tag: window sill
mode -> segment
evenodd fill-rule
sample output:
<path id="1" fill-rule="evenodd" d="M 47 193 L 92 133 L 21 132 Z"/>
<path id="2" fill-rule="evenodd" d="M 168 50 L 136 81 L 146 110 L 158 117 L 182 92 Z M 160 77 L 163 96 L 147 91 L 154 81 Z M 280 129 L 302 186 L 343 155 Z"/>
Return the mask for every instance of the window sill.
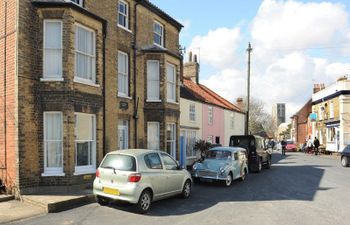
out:
<path id="1" fill-rule="evenodd" d="M 80 79 L 75 77 L 74 80 L 75 83 L 78 83 L 87 85 L 95 87 L 100 87 L 100 85 L 98 84 L 92 83 L 91 81 L 87 80 Z"/>
<path id="2" fill-rule="evenodd" d="M 57 177 L 61 177 L 65 176 L 65 173 L 42 173 L 41 176 L 44 177 L 53 177 L 53 176 Z"/>
<path id="3" fill-rule="evenodd" d="M 132 34 L 133 32 L 129 29 L 119 24 L 118 23 L 118 27 Z"/>
<path id="4" fill-rule="evenodd" d="M 74 171 L 73 175 L 79 175 L 92 174 L 96 173 L 96 169 L 90 168 L 92 169 L 81 169 L 75 168 L 75 173 Z"/>
<path id="5" fill-rule="evenodd" d="M 167 49 L 163 46 L 156 43 L 154 43 L 154 45 L 165 50 Z"/>
<path id="6" fill-rule="evenodd" d="M 40 81 L 43 82 L 60 82 L 64 81 L 64 78 L 40 78 Z"/>
<path id="7" fill-rule="evenodd" d="M 162 100 L 151 100 L 147 99 L 146 102 L 162 102 Z"/>
<path id="8" fill-rule="evenodd" d="M 168 103 L 178 105 L 179 105 L 179 102 L 169 101 L 166 102 Z"/>
<path id="9" fill-rule="evenodd" d="M 122 98 L 131 100 L 134 98 L 131 97 L 118 94 L 118 98 Z"/>

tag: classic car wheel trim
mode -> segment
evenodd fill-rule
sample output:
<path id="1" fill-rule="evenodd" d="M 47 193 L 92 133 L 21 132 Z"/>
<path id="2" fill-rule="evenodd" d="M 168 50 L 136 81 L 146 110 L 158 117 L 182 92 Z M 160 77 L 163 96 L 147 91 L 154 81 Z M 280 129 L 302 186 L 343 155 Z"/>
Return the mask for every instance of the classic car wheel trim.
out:
<path id="1" fill-rule="evenodd" d="M 348 165 L 347 159 L 346 156 L 343 156 L 341 160 L 341 163 L 343 167 L 347 167 Z"/>
<path id="2" fill-rule="evenodd" d="M 230 174 L 228 174 L 226 178 L 225 183 L 226 186 L 230 186 L 232 182 L 232 175 Z"/>

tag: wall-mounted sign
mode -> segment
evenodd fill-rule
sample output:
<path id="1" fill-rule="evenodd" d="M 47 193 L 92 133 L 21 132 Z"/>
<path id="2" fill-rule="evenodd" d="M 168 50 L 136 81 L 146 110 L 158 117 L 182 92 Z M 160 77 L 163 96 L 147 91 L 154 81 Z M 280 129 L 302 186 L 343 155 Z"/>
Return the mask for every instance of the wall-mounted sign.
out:
<path id="1" fill-rule="evenodd" d="M 310 120 L 312 121 L 316 121 L 317 119 L 317 114 L 315 113 L 311 113 L 309 116 Z"/>
<path id="2" fill-rule="evenodd" d="M 126 102 L 120 101 L 119 107 L 121 108 L 119 109 L 127 110 L 128 108 L 128 102 Z"/>

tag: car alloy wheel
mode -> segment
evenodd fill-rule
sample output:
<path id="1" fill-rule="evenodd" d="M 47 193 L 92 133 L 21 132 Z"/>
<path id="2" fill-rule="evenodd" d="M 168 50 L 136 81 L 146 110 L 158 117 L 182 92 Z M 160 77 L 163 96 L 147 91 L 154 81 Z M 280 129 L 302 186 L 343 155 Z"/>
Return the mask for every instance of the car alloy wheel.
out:
<path id="1" fill-rule="evenodd" d="M 137 204 L 137 208 L 138 212 L 143 214 L 148 212 L 150 208 L 151 204 L 151 196 L 150 192 L 146 190 L 147 191 L 142 192 L 142 193 Z"/>
<path id="2" fill-rule="evenodd" d="M 187 180 L 184 185 L 182 193 L 182 197 L 185 198 L 185 199 L 190 197 L 191 191 L 191 182 L 188 180 Z"/>
<path id="3" fill-rule="evenodd" d="M 240 179 L 242 181 L 244 181 L 246 177 L 246 171 L 244 170 L 242 175 Z"/>
<path id="4" fill-rule="evenodd" d="M 261 159 L 259 159 L 258 164 L 258 172 L 257 170 L 258 173 L 261 172 L 262 168 L 262 163 Z"/>
<path id="5" fill-rule="evenodd" d="M 225 186 L 229 187 L 230 185 L 231 187 L 232 181 L 232 175 L 230 174 L 228 174 L 225 181 Z"/>
<path id="6" fill-rule="evenodd" d="M 343 167 L 347 167 L 348 165 L 348 160 L 346 156 L 342 156 L 341 161 L 341 163 Z"/>

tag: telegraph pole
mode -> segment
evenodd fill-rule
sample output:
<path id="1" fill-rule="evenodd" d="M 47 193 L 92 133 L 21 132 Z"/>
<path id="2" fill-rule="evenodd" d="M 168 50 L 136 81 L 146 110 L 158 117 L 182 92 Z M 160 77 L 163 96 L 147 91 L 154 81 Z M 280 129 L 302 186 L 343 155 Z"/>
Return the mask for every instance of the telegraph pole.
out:
<path id="1" fill-rule="evenodd" d="M 252 50 L 251 43 L 249 42 L 247 50 L 248 54 L 248 67 L 247 74 L 248 72 L 247 87 L 247 103 L 246 120 L 245 135 L 249 135 L 249 117 L 250 99 L 250 58 Z"/>

